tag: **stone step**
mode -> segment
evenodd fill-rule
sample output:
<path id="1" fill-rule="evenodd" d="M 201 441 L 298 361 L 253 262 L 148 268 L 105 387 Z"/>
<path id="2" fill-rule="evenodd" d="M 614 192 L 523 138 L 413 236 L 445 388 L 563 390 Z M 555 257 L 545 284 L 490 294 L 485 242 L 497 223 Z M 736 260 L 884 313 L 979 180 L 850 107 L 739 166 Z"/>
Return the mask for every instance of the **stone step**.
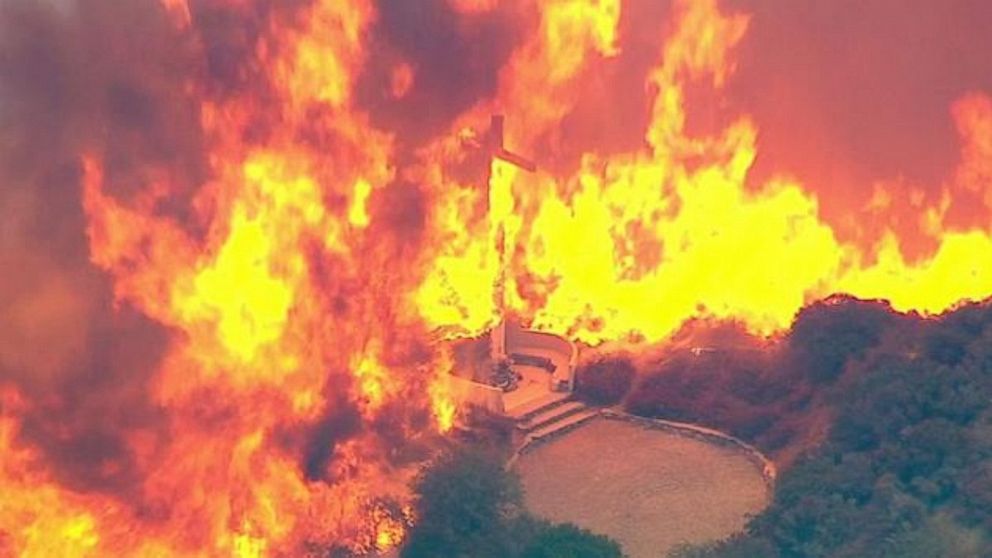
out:
<path id="1" fill-rule="evenodd" d="M 569 401 L 564 403 L 553 406 L 517 424 L 518 428 L 526 432 L 531 432 L 572 415 L 587 409 L 587 407 L 584 403 L 576 401 Z"/>
<path id="2" fill-rule="evenodd" d="M 587 421 L 600 415 L 599 409 L 588 409 L 588 408 L 571 415 L 530 432 L 527 436 L 528 442 L 534 442 L 557 434 L 561 434 L 577 427 Z"/>
<path id="3" fill-rule="evenodd" d="M 564 403 L 570 399 L 572 393 L 562 392 L 551 392 L 513 407 L 506 410 L 506 414 L 518 420 L 523 421 L 527 420 L 538 414 Z"/>

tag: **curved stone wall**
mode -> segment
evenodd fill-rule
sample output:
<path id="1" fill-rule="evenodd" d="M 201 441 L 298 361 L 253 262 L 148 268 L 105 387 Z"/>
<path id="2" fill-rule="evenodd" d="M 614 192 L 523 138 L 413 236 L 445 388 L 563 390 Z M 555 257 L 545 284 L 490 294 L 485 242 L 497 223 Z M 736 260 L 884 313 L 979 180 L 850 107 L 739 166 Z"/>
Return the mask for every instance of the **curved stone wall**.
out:
<path id="1" fill-rule="evenodd" d="M 563 338 L 552 334 L 524 329 L 514 323 L 507 323 L 503 325 L 503 345 L 506 355 L 521 354 L 549 359 L 556 366 L 551 379 L 551 386 L 554 391 L 571 391 L 574 387 L 574 373 L 577 361 L 578 351 L 574 344 Z"/>

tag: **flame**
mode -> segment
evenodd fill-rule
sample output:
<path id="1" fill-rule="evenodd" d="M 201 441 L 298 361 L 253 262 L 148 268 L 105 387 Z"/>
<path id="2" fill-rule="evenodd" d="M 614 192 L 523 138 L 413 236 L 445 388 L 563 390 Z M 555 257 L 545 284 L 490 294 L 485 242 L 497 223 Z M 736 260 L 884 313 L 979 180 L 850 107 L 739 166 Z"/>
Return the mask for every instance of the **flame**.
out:
<path id="1" fill-rule="evenodd" d="M 532 326 L 592 343 L 629 338 L 657 341 L 669 336 L 688 319 L 702 317 L 741 321 L 754 333 L 769 334 L 787 328 L 800 307 L 837 292 L 889 300 L 897 310 L 935 313 L 989 295 L 989 229 L 950 230 L 942 225 L 940 207 L 917 208 L 937 247 L 928 258 L 909 262 L 892 228 L 871 245 L 842 243 L 831 224 L 820 218 L 816 196 L 794 180 L 779 178 L 763 184 L 750 184 L 748 174 L 757 154 L 757 126 L 745 115 L 712 134 L 691 134 L 687 128 L 687 87 L 703 84 L 719 93 L 734 71 L 733 48 L 747 35 L 748 16 L 721 13 L 715 1 L 675 2 L 676 25 L 646 83 L 655 93 L 642 151 L 612 155 L 585 153 L 576 173 L 564 177 L 546 172 L 528 176 L 494 162 L 490 184 L 490 223 L 511 250 L 488 239 L 490 257 L 476 266 L 486 249 L 481 238 L 456 240 L 466 246 L 445 259 L 446 278 L 499 266 L 505 292 L 497 306 L 525 318 Z M 607 23 L 613 8 L 606 3 L 588 3 L 582 9 L 544 10 L 541 28 L 547 36 L 524 47 L 510 65 L 516 71 L 496 102 L 514 114 L 525 113 L 530 134 L 513 138 L 521 145 L 532 145 L 571 110 L 581 90 L 575 83 L 583 74 L 581 62 L 593 67 L 596 57 L 614 55 Z M 989 97 L 974 93 L 955 105 L 954 114 L 966 147 L 957 187 L 987 191 Z M 428 319 L 455 324 L 456 309 L 489 307 L 475 285 L 458 292 L 458 283 L 450 280 L 440 309 L 431 307 Z M 563 45 L 550 30 L 567 25 L 587 29 L 566 42 L 578 62 L 555 51 Z M 870 205 L 878 207 L 894 194 L 881 185 Z"/>
<path id="2" fill-rule="evenodd" d="M 442 347 L 439 353 L 439 359 L 434 378 L 428 388 L 428 394 L 430 398 L 433 414 L 438 430 L 443 433 L 450 431 L 454 426 L 458 411 L 456 398 L 451 384 L 454 365 L 454 358 L 450 347 Z"/>
<path id="3" fill-rule="evenodd" d="M 161 208 L 178 197 L 178 186 L 161 176 L 121 197 L 100 151 L 82 152 L 82 192 L 91 262 L 112 278 L 116 304 L 133 307 L 171 333 L 168 346 L 148 388 L 150 399 L 166 418 L 159 437 L 136 429 L 126 440 L 140 483 L 125 496 L 64 485 L 40 451 L 21 438 L 23 419 L 37 402 L 0 383 L 0 556 L 324 556 L 335 544 L 366 553 L 400 545 L 409 517 L 378 505 L 386 498 L 405 506 L 413 467 L 397 458 L 396 444 L 421 442 L 453 428 L 460 411 L 451 373 L 455 365 L 447 340 L 481 335 L 506 315 L 586 343 L 663 340 L 692 318 L 735 320 L 759 335 L 784 330 L 802 306 L 837 293 L 889 300 L 897 310 L 935 313 L 992 294 L 992 233 L 986 224 L 965 229 L 949 224 L 952 200 L 971 194 L 983 210 L 992 209 L 992 98 L 973 91 L 950 108 L 963 145 L 960 163 L 937 202 L 903 195 L 897 182 L 874 184 L 860 215 L 884 221 L 899 211 L 922 229 L 934 248 L 919 258 L 896 226 L 886 226 L 877 238 L 840 239 L 837 225 L 822 218 L 816 194 L 786 174 L 759 184 L 749 174 L 758 153 L 758 126 L 746 115 L 732 115 L 709 129 L 691 125 L 698 91 L 719 100 L 735 71 L 734 50 L 748 36 L 749 16 L 724 12 L 715 0 L 678 0 L 642 85 L 649 93 L 638 148 L 600 149 L 587 137 L 574 165 L 555 163 L 569 118 L 585 111 L 597 75 L 616 66 L 624 55 L 621 28 L 626 5 L 618 0 L 560 0 L 526 3 L 450 0 L 446 8 L 467 22 L 502 11 L 527 22 L 519 42 L 502 65 L 491 95 L 460 111 L 446 132 L 412 150 L 359 99 L 378 15 L 373 1 L 317 0 L 265 21 L 240 85 L 232 90 L 191 82 L 211 170 L 180 218 Z M 492 157 L 484 125 L 496 109 L 509 115 L 504 147 L 539 158 L 535 174 Z M 421 68 L 409 61 L 390 59 L 384 91 L 395 103 L 420 98 Z M 176 28 L 197 32 L 196 3 L 162 0 Z M 225 3 L 224 10 L 249 10 L 252 1 Z"/>

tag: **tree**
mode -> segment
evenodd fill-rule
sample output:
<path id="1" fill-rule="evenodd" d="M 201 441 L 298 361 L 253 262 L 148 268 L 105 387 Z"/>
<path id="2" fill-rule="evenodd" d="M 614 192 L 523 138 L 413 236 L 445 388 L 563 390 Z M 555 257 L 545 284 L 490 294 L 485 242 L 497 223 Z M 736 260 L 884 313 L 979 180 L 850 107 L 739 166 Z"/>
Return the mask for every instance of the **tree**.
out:
<path id="1" fill-rule="evenodd" d="M 746 556 L 853 558 L 864 556 L 895 557 L 992 556 L 992 540 L 989 536 L 992 501 L 992 388 L 992 327 L 992 305 L 972 306 L 959 313 L 923 321 L 913 317 L 894 317 L 860 303 L 832 302 L 804 311 L 787 340 L 797 362 L 808 370 L 821 400 L 830 406 L 835 419 L 826 439 L 778 477 L 773 504 L 749 523 L 747 533 L 730 542 L 684 550 L 680 558 L 726 558 Z M 766 545 L 772 552 L 754 550 L 740 554 L 745 545 Z"/>
<path id="2" fill-rule="evenodd" d="M 835 297 L 805 308 L 797 318 L 789 335 L 789 345 L 799 362 L 795 365 L 806 370 L 808 376 L 814 383 L 823 384 L 831 383 L 841 375 L 848 360 L 861 358 L 867 350 L 877 345 L 883 332 L 895 319 L 890 309 L 877 303 L 858 301 L 841 297 Z"/>
<path id="3" fill-rule="evenodd" d="M 598 535 L 570 524 L 546 526 L 531 542 L 523 552 L 521 558 L 620 558 L 622 554 L 619 545 L 605 536 Z"/>
<path id="4" fill-rule="evenodd" d="M 609 539 L 568 524 L 557 525 L 531 517 L 523 511 L 519 480 L 513 473 L 506 471 L 499 460 L 482 453 L 462 450 L 445 454 L 419 476 L 413 486 L 417 495 L 415 524 L 400 552 L 403 558 L 620 558 L 619 545 Z"/>
<path id="5" fill-rule="evenodd" d="M 414 490 L 418 497 L 416 504 L 416 524 L 411 530 L 402 553 L 403 558 L 412 558 L 476 556 L 505 556 L 502 541 L 505 537 L 503 531 L 508 515 L 521 505 L 521 493 L 518 479 L 504 470 L 498 461 L 477 452 L 457 451 L 443 455 L 433 466 L 426 469 L 415 481 Z"/>

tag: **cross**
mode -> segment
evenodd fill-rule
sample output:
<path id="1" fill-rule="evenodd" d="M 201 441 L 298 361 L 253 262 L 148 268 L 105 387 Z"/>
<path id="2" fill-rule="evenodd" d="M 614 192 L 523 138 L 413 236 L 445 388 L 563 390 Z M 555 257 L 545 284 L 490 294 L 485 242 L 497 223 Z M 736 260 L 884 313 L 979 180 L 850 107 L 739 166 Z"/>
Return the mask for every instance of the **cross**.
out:
<path id="1" fill-rule="evenodd" d="M 504 115 L 492 115 L 490 127 L 483 138 L 480 147 L 491 157 L 503 160 L 529 172 L 535 172 L 538 166 L 532 161 L 520 155 L 514 153 L 505 148 L 504 143 Z"/>

